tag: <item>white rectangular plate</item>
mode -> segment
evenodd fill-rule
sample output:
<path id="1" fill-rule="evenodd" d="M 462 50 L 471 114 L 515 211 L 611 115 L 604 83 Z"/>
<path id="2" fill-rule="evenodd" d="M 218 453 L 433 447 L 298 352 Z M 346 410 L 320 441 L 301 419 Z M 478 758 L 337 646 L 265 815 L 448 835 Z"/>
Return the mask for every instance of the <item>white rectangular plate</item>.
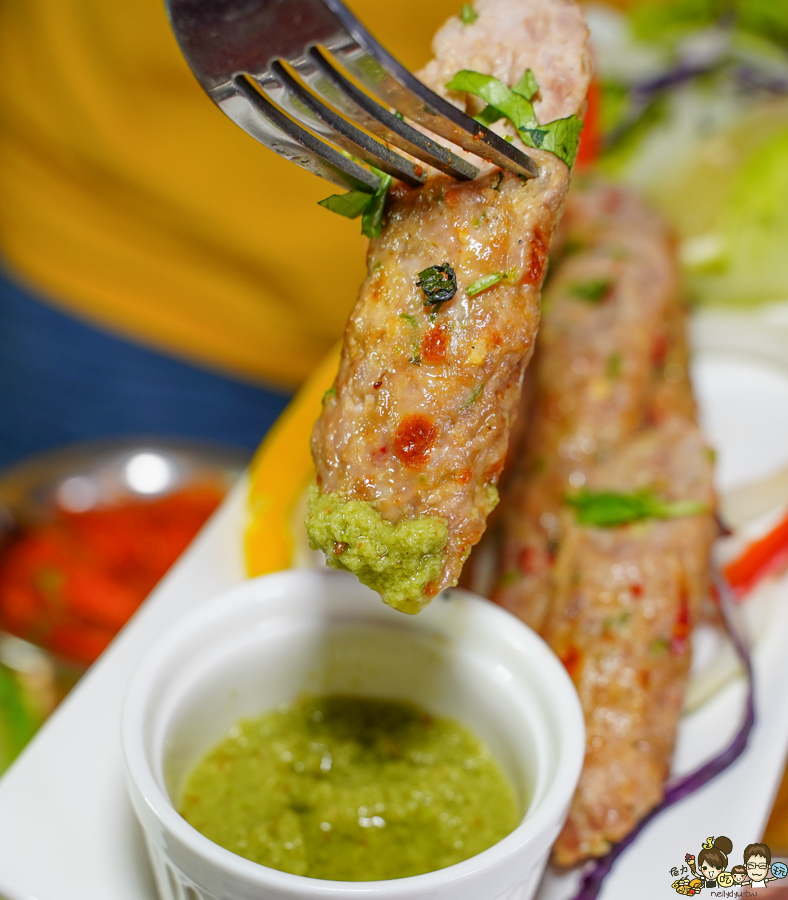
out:
<path id="1" fill-rule="evenodd" d="M 8 900 L 156 900 L 153 883 L 141 839 L 125 793 L 119 731 L 120 710 L 126 686 L 135 666 L 159 633 L 181 615 L 244 578 L 241 553 L 246 483 L 242 481 L 184 556 L 0 782 L 0 893 Z M 672 894 L 670 868 L 681 863 L 686 852 L 697 854 L 708 835 L 726 834 L 733 840 L 736 863 L 744 845 L 760 838 L 782 771 L 788 744 L 788 703 L 784 700 L 788 676 L 788 583 L 782 582 L 769 626 L 755 653 L 759 719 L 745 755 L 728 772 L 657 820 L 622 858 L 601 894 L 604 900 L 664 898 Z M 754 316 L 746 316 L 746 328 L 734 317 L 706 316 L 695 322 L 695 379 L 707 435 L 719 454 L 718 484 L 723 491 L 788 465 L 788 340 L 775 346 L 775 332 Z M 688 770 L 723 745 L 739 724 L 742 684 L 732 683 L 704 706 L 682 720 L 675 764 L 677 771 Z M 560 900 L 571 895 L 576 878 L 547 873 L 538 900 Z M 764 342 L 758 340 L 757 328 L 763 327 Z M 768 343 L 772 353 L 757 352 Z"/>

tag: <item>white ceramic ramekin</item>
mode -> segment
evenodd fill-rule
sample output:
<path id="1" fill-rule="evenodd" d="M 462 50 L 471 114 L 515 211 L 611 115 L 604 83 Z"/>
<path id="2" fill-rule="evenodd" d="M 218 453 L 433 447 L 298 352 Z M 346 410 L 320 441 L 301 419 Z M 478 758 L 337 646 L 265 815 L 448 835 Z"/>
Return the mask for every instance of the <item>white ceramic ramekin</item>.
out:
<path id="1" fill-rule="evenodd" d="M 578 699 L 564 668 L 540 638 L 505 611 L 464 591 L 453 590 L 416 616 L 406 616 L 383 605 L 378 596 L 342 572 L 287 571 L 249 581 L 196 611 L 161 638 L 132 679 L 123 713 L 123 744 L 131 799 L 143 828 L 162 900 L 469 900 L 527 900 L 532 896 L 578 780 L 584 753 L 584 725 Z M 515 787 L 524 812 L 520 826 L 493 847 L 457 865 L 415 877 L 377 882 L 332 882 L 288 874 L 246 860 L 209 841 L 183 820 L 173 805 L 189 768 L 241 718 L 260 714 L 303 693 L 348 693 L 408 700 L 466 723 L 487 742 Z"/>

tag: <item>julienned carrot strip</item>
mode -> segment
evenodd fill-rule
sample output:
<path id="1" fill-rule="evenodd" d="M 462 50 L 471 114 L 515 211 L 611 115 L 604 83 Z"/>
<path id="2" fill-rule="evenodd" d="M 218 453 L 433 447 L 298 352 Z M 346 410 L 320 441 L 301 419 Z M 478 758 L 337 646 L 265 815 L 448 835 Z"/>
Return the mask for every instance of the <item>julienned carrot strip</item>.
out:
<path id="1" fill-rule="evenodd" d="M 752 544 L 735 560 L 725 568 L 725 575 L 729 585 L 738 596 L 745 594 L 762 578 L 780 568 L 783 564 L 788 563 L 788 515 L 784 520 L 766 536 Z"/>

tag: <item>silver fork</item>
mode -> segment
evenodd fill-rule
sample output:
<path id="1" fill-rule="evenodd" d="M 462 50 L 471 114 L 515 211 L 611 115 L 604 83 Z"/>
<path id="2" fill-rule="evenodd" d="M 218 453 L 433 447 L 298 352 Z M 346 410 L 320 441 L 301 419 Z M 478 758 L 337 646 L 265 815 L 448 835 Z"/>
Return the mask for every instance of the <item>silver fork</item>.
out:
<path id="1" fill-rule="evenodd" d="M 459 180 L 473 179 L 479 169 L 409 124 L 404 117 L 452 143 L 525 178 L 537 173 L 531 158 L 427 88 L 381 46 L 340 0 L 166 0 L 170 21 L 183 53 L 201 85 L 225 114 L 257 140 L 294 163 L 342 187 L 376 191 L 381 180 L 345 153 L 415 187 L 426 178 L 426 169 L 395 151 L 390 145 Z"/>

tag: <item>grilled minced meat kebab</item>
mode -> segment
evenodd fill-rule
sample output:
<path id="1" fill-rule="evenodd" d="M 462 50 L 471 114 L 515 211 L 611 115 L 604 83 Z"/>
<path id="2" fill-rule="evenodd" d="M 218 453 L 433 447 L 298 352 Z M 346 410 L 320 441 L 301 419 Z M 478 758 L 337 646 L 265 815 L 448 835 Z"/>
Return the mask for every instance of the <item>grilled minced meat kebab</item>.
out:
<path id="1" fill-rule="evenodd" d="M 696 513 L 664 519 L 654 518 L 608 528 L 582 525 L 566 512 L 563 537 L 556 559 L 549 609 L 542 633 L 566 666 L 578 690 L 586 721 L 586 758 L 567 821 L 552 851 L 559 865 L 573 865 L 589 857 L 603 855 L 661 801 L 670 766 L 690 663 L 690 634 L 708 590 L 710 544 L 717 535 L 710 456 L 696 423 L 675 417 L 644 431 L 588 474 L 589 488 L 631 494 L 645 490 Z"/>
<path id="2" fill-rule="evenodd" d="M 498 584 L 493 598 L 538 631 L 542 627 L 550 595 L 549 583 L 560 534 L 560 513 L 565 493 L 584 484 L 588 468 L 628 440 L 643 424 L 646 407 L 670 401 L 661 385 L 673 309 L 685 325 L 678 297 L 678 275 L 670 237 L 663 223 L 634 196 L 616 187 L 598 184 L 571 195 L 562 227 L 562 256 L 546 291 L 536 359 L 528 377 L 533 380 L 521 453 L 514 463 L 506 500 L 499 513 L 503 535 Z"/>
<path id="3" fill-rule="evenodd" d="M 571 196 L 564 223 L 562 256 L 545 296 L 545 311 L 533 373 L 528 424 L 501 512 L 501 550 L 495 599 L 538 629 L 563 661 L 578 690 L 585 715 L 587 736 L 585 763 L 567 822 L 552 852 L 558 865 L 571 865 L 606 852 L 661 800 L 670 764 L 690 660 L 689 636 L 708 588 L 709 550 L 716 535 L 711 456 L 700 435 L 687 367 L 686 312 L 680 301 L 672 243 L 663 226 L 635 197 L 619 189 L 598 184 Z"/>
<path id="4" fill-rule="evenodd" d="M 505 119 L 492 126 L 524 148 L 539 166 L 538 176 L 526 181 L 486 164 L 475 181 L 461 183 L 436 173 L 418 190 L 398 184 L 389 191 L 382 233 L 370 243 L 367 276 L 346 328 L 339 371 L 314 430 L 312 445 L 318 482 L 311 495 L 306 527 L 313 547 L 323 549 L 330 566 L 351 570 L 395 608 L 416 613 L 442 589 L 456 584 L 464 561 L 484 532 L 487 517 L 498 501 L 497 488 L 524 371 L 530 359 L 539 322 L 539 297 L 549 248 L 569 183 L 570 168 L 555 153 L 524 146 L 512 124 Z M 484 106 L 477 97 L 445 87 L 461 69 L 492 76 L 511 89 L 530 71 L 532 105 L 541 123 L 582 113 L 590 76 L 586 28 L 579 8 L 567 0 L 477 0 L 472 23 L 453 17 L 435 36 L 435 58 L 419 76 L 434 90 L 476 115 Z"/>

